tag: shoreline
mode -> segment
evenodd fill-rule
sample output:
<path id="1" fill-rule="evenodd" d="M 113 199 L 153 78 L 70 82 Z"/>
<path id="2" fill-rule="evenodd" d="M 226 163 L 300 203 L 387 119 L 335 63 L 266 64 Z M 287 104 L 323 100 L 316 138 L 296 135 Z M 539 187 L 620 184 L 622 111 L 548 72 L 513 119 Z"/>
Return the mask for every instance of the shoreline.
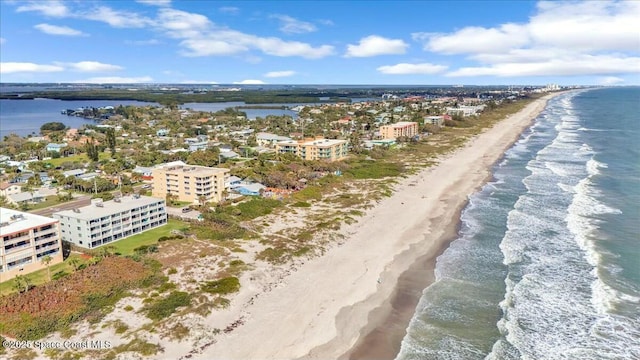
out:
<path id="1" fill-rule="evenodd" d="M 436 259 L 457 236 L 460 216 L 470 196 L 490 180 L 492 167 L 518 139 L 545 107 L 547 100 L 561 93 L 555 93 L 535 100 L 520 111 L 507 117 L 489 129 L 469 140 L 465 146 L 440 158 L 438 164 L 401 180 L 396 186 L 392 196 L 384 199 L 355 223 L 344 227 L 341 232 L 348 240 L 330 249 L 323 256 L 310 259 L 287 275 L 277 287 L 255 299 L 242 313 L 244 325 L 218 338 L 215 344 L 192 358 L 257 359 L 319 359 L 378 358 L 382 354 L 395 356 L 422 292 L 433 281 Z M 376 344 L 375 356 L 360 349 L 370 348 Z"/>
<path id="2" fill-rule="evenodd" d="M 391 359 L 395 359 L 399 354 L 403 340 L 424 291 L 435 282 L 435 268 L 437 264 L 437 259 L 458 237 L 462 224 L 460 216 L 468 204 L 466 200 L 457 210 L 449 225 L 446 233 L 435 242 L 439 244 L 438 250 L 432 255 L 424 255 L 418 258 L 399 276 L 397 284 L 388 300 L 377 308 L 371 311 L 369 323 L 363 328 L 355 345 L 341 356 L 340 360 Z M 504 158 L 504 153 L 517 142 L 523 131 L 533 125 L 535 119 L 545 107 L 549 99 L 558 95 L 558 93 L 550 97 L 546 96 L 545 104 L 540 111 L 533 115 L 513 140 L 504 149 L 501 156 L 492 163 L 488 169 L 489 173 L 485 180 L 474 189 L 468 196 L 478 191 L 492 180 L 492 175 L 490 171 L 500 159 Z M 416 279 L 420 279 L 416 281 L 406 281 L 406 279 Z"/>

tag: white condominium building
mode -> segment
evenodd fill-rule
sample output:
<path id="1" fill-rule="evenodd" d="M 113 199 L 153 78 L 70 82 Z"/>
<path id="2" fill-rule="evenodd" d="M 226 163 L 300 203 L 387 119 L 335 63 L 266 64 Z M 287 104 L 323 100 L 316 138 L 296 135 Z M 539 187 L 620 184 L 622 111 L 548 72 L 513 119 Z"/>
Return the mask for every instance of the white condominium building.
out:
<path id="1" fill-rule="evenodd" d="M 47 256 L 51 257 L 50 265 L 62 262 L 63 258 L 60 234 L 59 221 L 51 218 L 4 208 L 0 208 L 0 282 L 6 281 L 18 275 L 24 275 L 37 270 L 47 267 L 42 263 L 42 259 Z"/>
<path id="2" fill-rule="evenodd" d="M 91 205 L 71 210 L 67 210 L 54 213 L 53 217 L 60 220 L 62 241 L 66 241 L 81 247 L 92 249 L 166 224 L 167 218 L 164 199 L 134 195 L 127 196 L 104 202 L 99 199 L 93 199 Z"/>

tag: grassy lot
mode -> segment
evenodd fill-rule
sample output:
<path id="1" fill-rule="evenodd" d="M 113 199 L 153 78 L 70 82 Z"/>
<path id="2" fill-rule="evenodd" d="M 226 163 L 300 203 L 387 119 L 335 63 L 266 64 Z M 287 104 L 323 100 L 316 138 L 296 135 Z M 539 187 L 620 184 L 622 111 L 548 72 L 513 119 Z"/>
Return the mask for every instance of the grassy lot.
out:
<path id="1" fill-rule="evenodd" d="M 67 157 L 63 157 L 55 159 L 50 159 L 45 161 L 45 163 L 48 163 L 55 167 L 59 166 L 63 163 L 68 162 L 74 163 L 73 162 L 87 163 L 88 159 L 87 155 L 83 153 L 84 154 L 79 154 Z M 108 159 L 111 157 L 109 152 L 101 152 L 99 155 L 99 160 L 103 160 Z"/>
<path id="2" fill-rule="evenodd" d="M 123 255 L 129 255 L 134 253 L 134 249 L 143 245 L 157 244 L 159 238 L 163 236 L 170 236 L 172 230 L 182 230 L 190 226 L 188 223 L 173 219 L 169 219 L 166 225 L 144 232 L 110 244 L 115 247 L 115 251 Z"/>
<path id="3" fill-rule="evenodd" d="M 45 201 L 35 204 L 29 204 L 28 207 L 27 211 L 41 209 L 52 206 L 60 204 L 65 202 L 67 201 L 59 201 L 57 195 L 53 195 L 49 196 L 46 196 Z"/>
<path id="4" fill-rule="evenodd" d="M 73 254 L 61 263 L 50 266 L 51 276 L 61 271 L 68 273 L 72 273 L 74 270 L 73 266 L 69 262 L 72 258 L 76 258 L 81 261 L 77 265 L 87 262 L 84 260 L 77 254 Z M 48 274 L 47 269 L 44 269 L 25 275 L 32 285 L 37 285 L 42 284 L 48 282 Z M 0 295 L 6 295 L 15 291 L 14 286 L 14 280 L 4 281 L 5 282 L 0 283 Z"/>
<path id="5" fill-rule="evenodd" d="M 173 201 L 169 203 L 166 205 L 172 207 L 177 208 L 182 208 L 193 204 L 192 202 L 188 201 Z"/>

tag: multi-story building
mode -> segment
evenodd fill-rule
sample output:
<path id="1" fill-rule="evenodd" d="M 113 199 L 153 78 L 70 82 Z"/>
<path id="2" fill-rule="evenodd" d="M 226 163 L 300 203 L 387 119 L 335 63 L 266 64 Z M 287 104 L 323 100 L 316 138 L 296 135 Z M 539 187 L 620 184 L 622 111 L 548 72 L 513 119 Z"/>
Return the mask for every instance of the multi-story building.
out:
<path id="1" fill-rule="evenodd" d="M 383 139 L 396 139 L 400 137 L 412 137 L 418 134 L 418 122 L 408 122 L 402 121 L 394 124 L 386 125 L 380 127 L 380 133 Z"/>
<path id="2" fill-rule="evenodd" d="M 290 153 L 307 160 L 321 160 L 334 161 L 344 159 L 348 153 L 348 142 L 344 140 L 316 139 L 314 140 L 306 140 L 297 141 L 291 140 L 287 141 L 283 141 L 276 143 L 276 151 L 279 153 Z"/>
<path id="3" fill-rule="evenodd" d="M 180 201 L 187 201 L 196 204 L 203 202 L 218 202 L 222 200 L 224 195 L 225 185 L 229 179 L 229 169 L 180 164 L 173 164 L 155 167 L 152 172 L 153 180 L 152 196 L 165 198 L 168 194 L 175 196 L 175 200 Z"/>
<path id="4" fill-rule="evenodd" d="M 90 205 L 70 210 L 55 212 L 52 216 L 60 221 L 61 233 L 62 240 L 85 248 L 92 249 L 167 224 L 167 217 L 164 198 L 160 199 L 146 196 L 132 195 L 134 196 L 126 196 L 103 202 L 99 199 L 94 199 Z"/>
<path id="5" fill-rule="evenodd" d="M 63 258 L 59 221 L 51 218 L 4 208 L 0 208 L 0 282 L 6 281 L 18 275 L 23 275 L 47 267 L 42 261 L 45 256 L 51 256 L 50 265 L 62 262 Z"/>

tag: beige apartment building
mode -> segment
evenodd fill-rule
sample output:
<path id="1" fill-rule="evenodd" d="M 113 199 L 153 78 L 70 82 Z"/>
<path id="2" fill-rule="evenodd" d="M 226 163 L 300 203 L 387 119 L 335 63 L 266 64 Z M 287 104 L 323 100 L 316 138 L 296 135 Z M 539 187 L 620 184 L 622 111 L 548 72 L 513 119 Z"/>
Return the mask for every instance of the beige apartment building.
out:
<path id="1" fill-rule="evenodd" d="M 51 256 L 50 266 L 62 262 L 63 258 L 59 221 L 51 218 L 4 208 L 0 208 L 0 283 L 19 275 L 24 275 L 47 267 L 41 260 L 47 256 Z"/>
<path id="2" fill-rule="evenodd" d="M 229 169 L 208 167 L 192 165 L 169 164 L 164 166 L 159 166 L 153 169 L 152 173 L 153 179 L 153 185 L 152 196 L 157 197 L 165 198 L 168 194 L 175 195 L 177 201 L 187 201 L 195 204 L 199 204 L 202 198 L 205 202 L 220 202 L 223 198 L 223 193 L 225 189 L 225 184 L 229 179 Z"/>
<path id="3" fill-rule="evenodd" d="M 399 122 L 393 124 L 381 126 L 380 128 L 380 132 L 383 139 L 396 139 L 400 137 L 412 137 L 418 134 L 418 122 Z"/>
<path id="4" fill-rule="evenodd" d="M 276 151 L 279 153 L 290 153 L 307 160 L 320 160 L 335 161 L 344 159 L 348 153 L 348 142 L 345 140 L 321 139 L 317 139 L 313 140 L 305 140 L 297 141 L 291 140 L 287 141 L 283 141 L 276 143 Z"/>

